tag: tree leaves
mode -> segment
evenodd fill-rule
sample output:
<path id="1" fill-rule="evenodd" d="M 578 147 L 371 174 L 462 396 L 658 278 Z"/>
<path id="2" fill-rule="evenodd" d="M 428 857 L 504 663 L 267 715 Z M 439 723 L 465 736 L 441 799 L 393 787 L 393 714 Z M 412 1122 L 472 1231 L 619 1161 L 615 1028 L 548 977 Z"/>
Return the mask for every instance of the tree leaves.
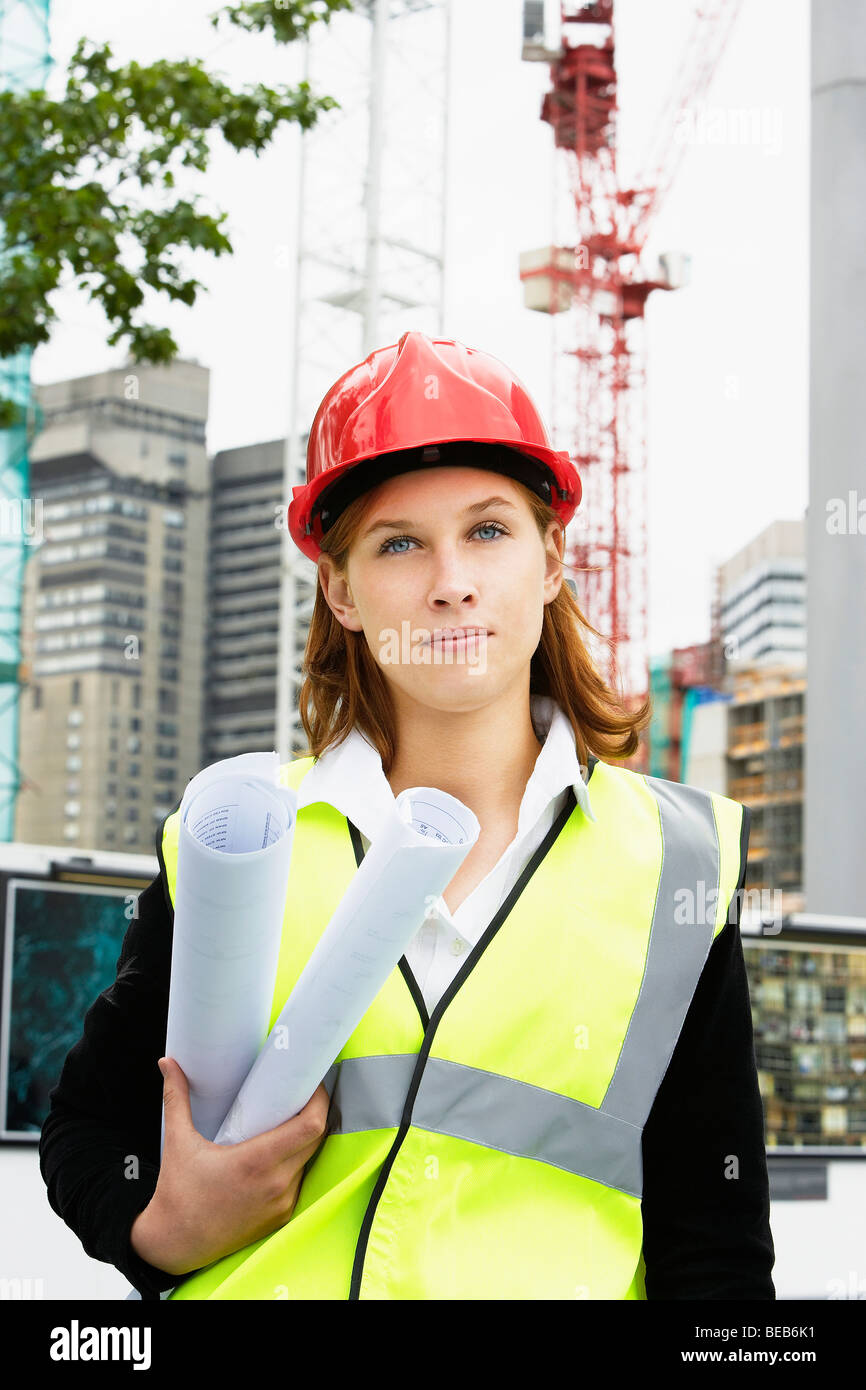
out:
<path id="1" fill-rule="evenodd" d="M 297 3 L 287 3 L 283 0 L 266 0 L 262 3 L 250 3 L 230 5 L 210 17 L 214 28 L 218 26 L 221 17 L 249 31 L 260 31 L 270 27 L 277 42 L 290 42 L 305 36 L 313 24 L 319 21 L 329 23 L 333 13 L 352 9 L 351 0 L 301 0 Z"/>
<path id="2" fill-rule="evenodd" d="M 70 60 L 64 96 L 54 101 L 42 90 L 0 93 L 0 359 L 47 341 L 56 315 L 47 297 L 58 288 L 65 268 L 103 309 L 112 326 L 109 346 L 128 337 L 132 360 L 168 363 L 179 350 L 169 330 L 136 320 L 146 286 L 192 307 L 203 283 L 182 273 L 175 254 L 184 247 L 220 255 L 234 251 L 222 227 L 228 215 L 200 212 L 197 197 L 171 200 L 181 167 L 206 173 L 210 157 L 209 135 L 217 131 L 233 149 L 262 152 L 285 122 L 310 129 L 323 112 L 339 105 L 332 97 L 315 95 L 307 82 L 276 88 L 260 83 L 236 91 L 195 59 L 114 65 L 111 47 L 82 37 Z M 329 23 L 333 13 L 352 8 L 350 0 L 269 0 L 231 5 L 209 17 L 215 26 L 223 19 L 252 33 L 269 29 L 278 43 L 304 38 L 316 22 Z M 16 420 L 15 404 L 0 397 L 0 429 Z M 149 205 L 132 201 L 142 190 L 152 190 Z"/>

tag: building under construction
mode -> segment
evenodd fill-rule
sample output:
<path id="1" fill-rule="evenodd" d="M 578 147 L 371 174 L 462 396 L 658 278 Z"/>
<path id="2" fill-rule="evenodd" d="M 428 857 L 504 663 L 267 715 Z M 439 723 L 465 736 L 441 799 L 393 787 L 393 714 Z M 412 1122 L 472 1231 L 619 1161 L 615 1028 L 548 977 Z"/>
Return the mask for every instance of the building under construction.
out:
<path id="1" fill-rule="evenodd" d="M 782 666 L 775 668 L 748 667 L 729 676 L 727 744 L 728 796 L 749 806 L 752 814 L 749 854 L 748 887 L 769 893 L 779 890 L 790 911 L 802 906 L 803 876 L 803 783 L 806 681 L 804 674 Z"/>

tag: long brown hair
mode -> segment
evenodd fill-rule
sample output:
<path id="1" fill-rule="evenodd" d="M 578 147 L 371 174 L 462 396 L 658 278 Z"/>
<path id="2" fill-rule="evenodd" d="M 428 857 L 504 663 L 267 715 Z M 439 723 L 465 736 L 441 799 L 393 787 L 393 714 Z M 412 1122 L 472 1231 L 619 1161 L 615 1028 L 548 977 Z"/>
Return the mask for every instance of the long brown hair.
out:
<path id="1" fill-rule="evenodd" d="M 396 750 L 396 721 L 389 688 L 363 634 L 345 628 L 330 610 L 319 582 L 302 665 L 298 712 L 310 745 L 302 756 L 320 756 L 357 726 L 380 752 L 384 774 L 388 777 Z M 651 696 L 634 711 L 606 684 L 594 666 L 581 634 L 582 627 L 606 642 L 605 637 L 587 621 L 568 583 L 563 582 L 555 599 L 545 605 L 541 638 L 530 665 L 530 694 L 551 696 L 569 718 L 574 732 L 578 761 L 586 767 L 589 752 L 602 759 L 619 760 L 630 758 L 639 748 L 640 732 L 649 724 L 652 713 Z M 340 573 L 345 575 L 350 547 L 374 499 L 372 488 L 349 504 L 322 538 L 321 550 L 331 556 Z M 559 520 L 553 508 L 524 484 L 513 480 L 528 501 L 543 542 L 550 522 Z"/>

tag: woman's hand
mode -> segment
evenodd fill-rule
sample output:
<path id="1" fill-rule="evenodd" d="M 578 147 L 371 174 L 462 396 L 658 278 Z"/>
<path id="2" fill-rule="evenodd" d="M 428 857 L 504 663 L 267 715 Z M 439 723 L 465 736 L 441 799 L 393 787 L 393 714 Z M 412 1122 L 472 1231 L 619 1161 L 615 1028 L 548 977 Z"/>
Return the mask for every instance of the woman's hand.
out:
<path id="1" fill-rule="evenodd" d="M 232 1145 L 215 1144 L 202 1136 L 192 1124 L 187 1077 L 175 1059 L 168 1057 L 159 1060 L 164 1080 L 165 1137 L 158 1183 L 151 1201 L 136 1218 L 130 1230 L 130 1245 L 143 1260 L 166 1273 L 180 1275 L 204 1266 L 282 1227 L 289 1221 L 297 1201 L 305 1167 L 324 1139 L 330 1102 L 324 1083 L 320 1084 L 304 1108 L 294 1117 L 254 1138 Z"/>

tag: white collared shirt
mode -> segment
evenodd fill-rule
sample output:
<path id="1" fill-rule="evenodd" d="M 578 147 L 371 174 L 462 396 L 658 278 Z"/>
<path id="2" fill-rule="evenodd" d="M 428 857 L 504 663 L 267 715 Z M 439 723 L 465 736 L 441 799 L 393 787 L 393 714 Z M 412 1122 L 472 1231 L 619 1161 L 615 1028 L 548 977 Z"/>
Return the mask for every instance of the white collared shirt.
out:
<path id="1" fill-rule="evenodd" d="M 477 943 L 566 803 L 569 787 L 573 787 L 578 806 L 594 822 L 588 789 L 580 771 L 571 722 L 550 696 L 530 695 L 530 712 L 538 738 L 545 739 L 521 801 L 516 835 L 497 863 L 452 914 L 441 896 L 433 913 L 427 918 L 405 952 L 430 1014 L 473 946 Z M 305 775 L 298 787 L 298 808 L 320 801 L 328 803 L 350 819 L 360 832 L 365 853 L 374 839 L 384 816 L 393 815 L 395 797 L 384 774 L 380 754 L 358 729 L 352 729 L 342 743 L 327 750 Z"/>

